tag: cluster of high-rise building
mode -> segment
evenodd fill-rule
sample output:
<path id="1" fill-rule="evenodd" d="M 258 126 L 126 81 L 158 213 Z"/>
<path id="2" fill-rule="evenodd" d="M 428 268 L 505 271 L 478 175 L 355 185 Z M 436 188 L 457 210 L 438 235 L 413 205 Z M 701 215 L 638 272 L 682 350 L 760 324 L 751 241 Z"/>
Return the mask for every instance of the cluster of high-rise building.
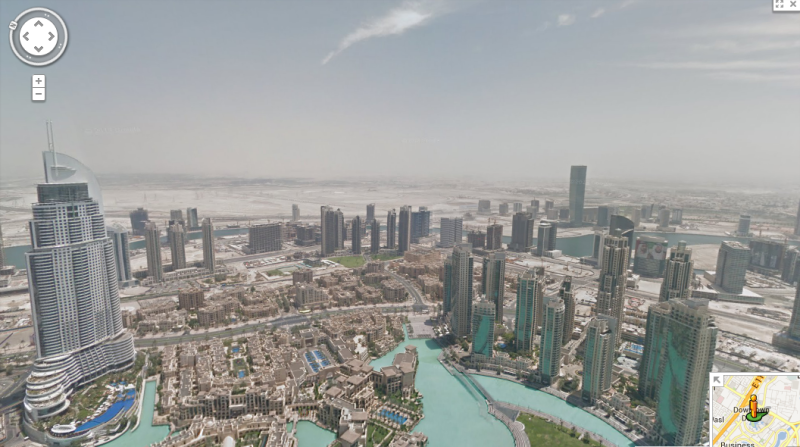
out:
<path id="1" fill-rule="evenodd" d="M 71 156 L 45 152 L 45 183 L 38 185 L 30 228 L 32 249 L 26 256 L 37 357 L 27 383 L 25 402 L 26 421 L 33 423 L 66 412 L 72 392 L 97 378 L 132 366 L 134 357 L 133 338 L 123 329 L 118 288 L 132 279 L 127 231 L 119 225 L 105 226 L 99 187 L 92 173 Z M 639 369 L 639 394 L 657 409 L 653 435 L 661 444 L 694 445 L 701 439 L 705 399 L 718 331 L 705 299 L 691 298 L 694 264 L 691 251 L 683 241 L 669 250 L 665 238 L 644 236 L 634 239 L 633 232 L 642 219 L 652 219 L 653 205 L 635 209 L 633 219 L 624 218 L 608 205 L 597 206 L 594 256 L 600 271 L 594 318 L 585 325 L 581 397 L 590 404 L 599 401 L 612 388 L 615 354 L 622 339 L 628 271 L 633 255 L 633 272 L 663 280 L 658 302 L 647 311 L 645 339 Z M 452 333 L 457 338 L 472 337 L 472 354 L 493 357 L 497 325 L 504 324 L 506 254 L 502 249 L 503 226 L 495 223 L 469 233 L 463 244 L 463 218 L 442 217 L 439 246 L 453 249 L 442 267 L 441 297 Z M 513 332 L 516 351 L 533 354 L 538 339 L 538 376 L 543 384 L 555 384 L 561 373 L 562 349 L 573 336 L 576 307 L 571 276 L 564 277 L 556 294 L 546 296 L 548 277 L 544 266 L 518 274 Z M 774 272 L 790 284 L 800 280 L 800 251 L 779 241 L 752 239 L 748 245 L 734 241 L 722 242 L 713 279 L 715 286 L 728 293 L 742 294 L 747 270 Z M 572 166 L 568 208 L 556 209 L 552 200 L 545 201 L 544 213 L 556 219 L 540 221 L 536 246 L 532 236 L 540 202 L 534 199 L 524 211 L 522 202 L 514 202 L 510 252 L 535 252 L 539 257 L 555 251 L 558 225 L 581 226 L 587 217 L 584 209 L 586 166 Z M 358 214 L 346 223 L 342 210 L 323 205 L 320 209 L 320 254 L 327 257 L 343 249 L 349 236 L 352 254 L 362 254 L 362 240 L 369 230 L 369 252 L 375 254 L 381 250 L 381 224 L 375 216 L 375 204 L 368 204 L 365 221 Z M 202 229 L 203 267 L 213 274 L 216 267 L 213 224 L 209 217 L 198 221 L 197 208 L 171 210 L 166 232 L 173 270 L 187 269 L 186 248 L 189 229 Z M 333 285 L 329 289 L 314 285 L 312 272 L 299 271 L 294 279 L 294 304 L 299 307 L 325 307 L 326 303 L 379 302 L 357 280 L 333 275 L 320 282 Z M 430 235 L 431 213 L 425 206 L 415 211 L 408 205 L 386 212 L 386 249 L 409 254 L 412 244 Z M 132 233 L 144 235 L 148 275 L 155 283 L 164 280 L 159 227 L 142 207 L 130 213 Z M 211 325 L 224 321 L 231 311 L 221 303 L 208 306 L 201 290 L 182 291 L 178 297 L 181 310 L 194 310 Z M 248 249 L 255 254 L 282 250 L 283 231 L 280 222 L 250 226 Z M 364 280 L 379 285 L 386 301 L 403 301 L 406 288 L 377 270 L 384 264 L 376 263 L 365 268 Z M 775 336 L 774 345 L 800 350 L 800 295 L 798 291 L 789 327 Z M 682 208 L 659 208 L 657 219 L 660 228 L 682 223 Z M 183 417 L 204 414 L 205 402 L 194 398 L 172 413 Z M 475 289 L 473 248 L 484 248 L 480 288 Z M 376 386 L 403 388 L 402 382 L 390 384 L 395 371 L 374 372 Z M 741 215 L 737 234 L 749 234 L 750 216 Z M 478 214 L 491 214 L 491 201 L 479 200 Z M 301 363 L 312 351 L 301 349 L 291 357 Z M 300 220 L 299 206 L 292 205 L 292 221 Z M 319 373 L 310 362 L 302 375 Z M 509 213 L 509 203 L 500 203 L 500 214 Z M 794 233 L 800 235 L 800 206 Z M 272 350 L 272 341 L 253 340 Z M 0 267 L 4 264 L 0 232 Z M 402 375 L 412 373 L 395 365 Z M 357 361 L 347 368 L 362 367 Z"/>
<path id="2" fill-rule="evenodd" d="M 351 253 L 356 254 L 362 254 L 362 240 L 369 228 L 369 251 L 374 254 L 378 253 L 381 247 L 381 222 L 375 218 L 375 203 L 367 204 L 366 220 L 357 215 L 349 223 L 349 229 L 346 225 L 343 212 L 339 209 L 334 210 L 331 206 L 322 206 L 320 220 L 321 247 L 320 252 L 321 256 L 330 256 L 345 248 L 345 242 L 350 234 L 351 244 Z M 411 244 L 419 242 L 419 238 L 430 236 L 431 212 L 425 207 L 419 207 L 418 211 L 413 211 L 411 206 L 402 206 L 399 213 L 394 209 L 388 211 L 386 222 L 386 243 L 384 247 L 402 254 L 410 250 Z"/>
<path id="3" fill-rule="evenodd" d="M 658 304 L 651 307 L 647 317 L 646 336 L 641 363 L 640 393 L 656 408 L 652 437 L 668 445 L 693 445 L 700 440 L 705 400 L 716 345 L 717 329 L 708 309 L 708 301 L 691 297 L 694 264 L 691 251 L 683 241 L 668 252 L 664 240 L 653 241 L 665 254 L 653 273 L 664 278 Z M 616 227 L 602 237 L 601 263 L 595 315 L 584 327 L 585 334 L 581 396 L 589 405 L 607 399 L 613 380 L 616 352 L 622 341 L 622 325 L 625 320 L 626 283 L 630 258 L 629 236 Z M 513 329 L 515 348 L 518 353 L 531 353 L 538 347 L 537 378 L 544 384 L 555 384 L 561 375 L 562 349 L 572 337 L 575 326 L 576 303 L 573 294 L 572 277 L 565 276 L 556 295 L 546 296 L 548 279 L 545 269 L 541 267 L 527 270 L 517 278 L 515 318 Z M 445 262 L 444 277 L 444 306 L 455 337 L 473 337 L 472 354 L 485 364 L 491 360 L 496 334 L 490 322 L 503 324 L 502 288 L 504 283 L 505 256 L 504 252 L 489 252 L 484 256 L 479 298 L 473 302 L 472 272 L 473 258 L 469 243 L 456 246 Z M 800 316 L 793 325 L 800 346 Z M 676 400 L 675 392 L 684 397 Z"/>
<path id="4" fill-rule="evenodd" d="M 147 221 L 144 230 L 147 268 L 147 277 L 153 283 L 158 283 L 165 280 L 165 272 L 163 264 L 161 249 L 161 234 L 156 223 L 152 221 Z M 186 259 L 185 246 L 187 242 L 187 234 L 183 226 L 178 223 L 174 223 L 167 228 L 167 237 L 171 258 L 171 271 L 177 271 L 189 267 Z M 214 273 L 216 269 L 216 261 L 214 243 L 214 231 L 212 222 L 210 218 L 204 218 L 200 226 L 202 233 L 203 255 L 202 267 L 210 273 Z M 262 226 L 255 226 L 250 228 L 250 247 L 262 247 L 266 244 Z"/>

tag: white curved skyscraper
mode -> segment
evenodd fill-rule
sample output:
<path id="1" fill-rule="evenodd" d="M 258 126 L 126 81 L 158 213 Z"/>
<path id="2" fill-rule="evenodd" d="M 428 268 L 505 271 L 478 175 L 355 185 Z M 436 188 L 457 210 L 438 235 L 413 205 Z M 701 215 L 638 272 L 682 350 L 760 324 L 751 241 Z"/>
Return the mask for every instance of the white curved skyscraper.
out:
<path id="1" fill-rule="evenodd" d="M 102 209 L 99 186 L 92 172 L 75 159 L 55 152 L 44 152 L 44 163 L 47 183 L 37 185 L 38 203 L 33 204 L 33 219 L 29 222 L 32 250 L 26 254 L 26 258 L 37 354 L 33 369 L 27 380 L 24 404 L 28 421 L 36 421 L 64 412 L 69 406 L 69 396 L 76 388 L 108 373 L 128 368 L 133 364 L 135 354 L 133 338 L 122 326 L 116 268 L 112 241 L 107 235 Z"/>

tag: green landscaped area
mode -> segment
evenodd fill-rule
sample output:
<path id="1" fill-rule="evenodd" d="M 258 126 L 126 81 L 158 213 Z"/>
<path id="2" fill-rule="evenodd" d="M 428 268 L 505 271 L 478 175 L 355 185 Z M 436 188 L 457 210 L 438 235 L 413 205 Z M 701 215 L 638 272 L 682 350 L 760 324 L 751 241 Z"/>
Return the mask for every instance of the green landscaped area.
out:
<path id="1" fill-rule="evenodd" d="M 529 414 L 521 413 L 516 420 L 525 424 L 525 431 L 528 436 L 532 446 L 543 445 L 556 445 L 560 447 L 601 447 L 600 443 L 586 438 L 580 439 L 581 434 L 570 429 Z"/>
<path id="2" fill-rule="evenodd" d="M 390 436 L 390 430 L 383 426 L 370 422 L 367 428 L 367 439 L 366 446 L 369 447 L 388 446 L 390 443 L 394 436 Z"/>
<path id="3" fill-rule="evenodd" d="M 403 255 L 385 254 L 374 254 L 376 255 L 371 255 L 372 260 L 382 261 L 386 261 L 395 259 L 403 257 L 401 256 Z"/>
<path id="4" fill-rule="evenodd" d="M 347 256 L 343 257 L 330 258 L 329 260 L 340 264 L 345 267 L 352 268 L 359 267 L 365 264 L 365 259 L 361 256 Z"/>
<path id="5" fill-rule="evenodd" d="M 238 357 L 233 359 L 233 369 L 235 377 L 240 377 L 240 372 L 243 372 L 243 376 L 249 375 L 249 369 L 246 360 L 242 357 Z"/>
<path id="6" fill-rule="evenodd" d="M 278 269 L 274 269 L 276 270 L 271 270 L 266 272 L 267 275 L 270 276 L 283 276 L 284 273 L 280 270 Z"/>

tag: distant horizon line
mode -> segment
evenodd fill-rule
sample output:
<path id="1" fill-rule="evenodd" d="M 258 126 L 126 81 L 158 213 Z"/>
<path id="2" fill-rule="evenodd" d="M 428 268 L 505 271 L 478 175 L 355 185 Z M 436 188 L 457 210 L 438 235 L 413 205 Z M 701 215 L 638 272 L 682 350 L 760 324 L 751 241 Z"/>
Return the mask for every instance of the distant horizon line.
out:
<path id="1" fill-rule="evenodd" d="M 569 186 L 569 171 L 565 175 L 549 177 L 539 175 L 530 178 L 511 176 L 504 178 L 466 174 L 450 175 L 420 174 L 416 175 L 404 174 L 383 175 L 379 174 L 327 176 L 251 176 L 244 174 L 239 175 L 195 173 L 99 172 L 93 171 L 98 178 L 109 179 L 116 177 L 123 179 L 134 177 L 144 177 L 163 180 L 173 176 L 177 180 L 187 179 L 226 180 L 242 180 L 256 182 L 278 181 L 323 182 L 327 181 L 352 183 L 419 180 L 446 182 L 463 182 L 468 181 L 501 184 L 511 184 L 528 182 L 531 186 L 549 182 L 555 182 L 555 186 Z M 686 189 L 691 186 L 705 186 L 718 187 L 734 185 L 740 188 L 752 187 L 768 189 L 791 185 L 800 190 L 800 181 L 770 179 L 769 185 L 764 184 L 765 179 L 754 179 L 747 183 L 743 183 L 741 178 L 733 179 L 729 181 L 717 180 L 699 180 L 687 178 L 680 179 L 681 185 L 680 189 Z M 641 184 L 661 185 L 676 188 L 676 179 L 666 180 L 629 176 L 621 177 L 589 176 L 587 180 L 587 186 L 593 182 L 609 184 L 616 184 L 634 181 Z M 36 185 L 42 177 L 32 174 L 31 175 L 5 176 L 0 177 L 0 185 L 12 182 L 29 181 Z"/>

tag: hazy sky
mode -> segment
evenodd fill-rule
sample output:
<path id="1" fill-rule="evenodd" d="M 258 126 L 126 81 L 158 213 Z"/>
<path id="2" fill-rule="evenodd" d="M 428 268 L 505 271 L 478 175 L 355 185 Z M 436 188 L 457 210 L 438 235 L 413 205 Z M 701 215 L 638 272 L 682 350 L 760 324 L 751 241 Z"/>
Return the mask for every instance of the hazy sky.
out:
<path id="1" fill-rule="evenodd" d="M 57 150 L 76 156 L 98 173 L 196 173 L 206 175 L 353 177 L 359 175 L 480 175 L 486 178 L 567 177 L 570 164 L 588 164 L 590 178 L 628 176 L 641 179 L 700 178 L 800 181 L 800 14 L 772 14 L 769 0 L 463 1 L 175 1 L 1 1 L 0 23 L 7 24 L 29 6 L 49 6 L 63 17 L 69 30 L 69 48 L 57 63 L 44 68 L 27 67 L 13 56 L 4 31 L 0 48 L 0 177 L 41 175 L 40 151 L 46 149 L 45 119 L 53 120 Z M 47 103 L 30 102 L 31 74 L 47 75 Z"/>

